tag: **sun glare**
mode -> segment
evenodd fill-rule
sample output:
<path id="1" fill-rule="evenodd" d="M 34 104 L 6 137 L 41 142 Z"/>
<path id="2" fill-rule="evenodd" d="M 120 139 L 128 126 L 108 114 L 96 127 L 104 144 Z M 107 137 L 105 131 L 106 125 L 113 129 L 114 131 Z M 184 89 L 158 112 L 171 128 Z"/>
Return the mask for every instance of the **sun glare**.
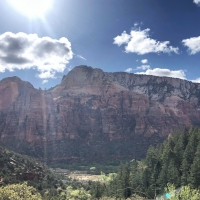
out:
<path id="1" fill-rule="evenodd" d="M 52 0 L 9 0 L 12 5 L 13 6 L 20 12 L 28 17 L 32 18 L 39 17 L 43 17 L 46 11 L 49 10 L 52 5 Z"/>

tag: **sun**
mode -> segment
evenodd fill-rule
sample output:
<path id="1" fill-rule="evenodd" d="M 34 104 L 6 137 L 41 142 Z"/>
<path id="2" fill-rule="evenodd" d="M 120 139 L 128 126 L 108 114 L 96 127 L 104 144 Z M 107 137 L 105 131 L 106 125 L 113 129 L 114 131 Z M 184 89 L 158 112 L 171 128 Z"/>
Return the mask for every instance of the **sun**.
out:
<path id="1" fill-rule="evenodd" d="M 9 0 L 12 6 L 14 7 L 20 12 L 30 18 L 41 17 L 43 17 L 46 11 L 49 10 L 52 5 L 52 0 Z"/>

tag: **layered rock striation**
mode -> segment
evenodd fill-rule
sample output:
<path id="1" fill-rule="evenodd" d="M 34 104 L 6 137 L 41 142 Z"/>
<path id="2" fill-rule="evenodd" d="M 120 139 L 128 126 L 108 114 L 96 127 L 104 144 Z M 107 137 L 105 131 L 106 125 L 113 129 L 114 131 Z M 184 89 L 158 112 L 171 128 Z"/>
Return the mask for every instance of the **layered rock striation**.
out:
<path id="1" fill-rule="evenodd" d="M 100 69 L 84 66 L 77 66 L 63 78 L 61 84 L 50 90 L 45 91 L 36 89 L 29 83 L 23 81 L 16 77 L 3 79 L 0 83 L 0 139 L 2 144 L 20 152 L 35 156 L 43 160 L 50 162 L 62 162 L 66 163 L 74 161 L 86 162 L 91 161 L 101 162 L 136 158 L 137 159 L 144 157 L 146 151 L 150 144 L 158 144 L 166 138 L 176 130 L 182 130 L 186 127 L 196 126 L 200 127 L 200 84 L 194 83 L 184 80 L 166 77 L 161 77 L 142 75 L 130 74 L 123 72 L 110 73 L 104 72 Z"/>

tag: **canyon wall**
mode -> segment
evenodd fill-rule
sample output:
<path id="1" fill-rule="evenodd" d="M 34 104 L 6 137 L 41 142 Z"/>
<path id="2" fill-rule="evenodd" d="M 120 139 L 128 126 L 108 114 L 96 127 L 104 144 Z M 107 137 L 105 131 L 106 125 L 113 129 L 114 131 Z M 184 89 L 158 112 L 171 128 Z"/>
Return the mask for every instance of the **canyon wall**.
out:
<path id="1" fill-rule="evenodd" d="M 6 78 L 0 81 L 0 138 L 1 144 L 19 152 L 34 156 L 47 162 L 60 162 L 64 163 L 75 162 L 100 162 L 132 159 L 134 158 L 139 159 L 145 156 L 146 151 L 150 144 L 157 145 L 177 130 L 180 131 L 191 126 L 200 127 L 200 84 L 194 83 L 184 80 L 166 77 L 161 77 L 131 74 L 123 72 L 108 73 L 101 70 L 86 66 L 77 66 L 65 76 L 64 76 L 61 83 L 52 89 L 44 91 L 35 89 L 30 83 L 23 81 L 17 77 Z"/>

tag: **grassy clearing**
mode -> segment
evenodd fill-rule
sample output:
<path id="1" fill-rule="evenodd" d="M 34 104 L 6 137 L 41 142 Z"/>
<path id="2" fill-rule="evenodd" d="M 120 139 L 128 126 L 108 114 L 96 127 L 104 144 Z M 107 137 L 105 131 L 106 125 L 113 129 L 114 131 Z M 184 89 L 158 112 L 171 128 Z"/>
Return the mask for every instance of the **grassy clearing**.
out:
<path id="1" fill-rule="evenodd" d="M 69 165 L 63 164 L 55 164 L 48 167 L 50 167 L 54 169 L 59 168 L 63 170 L 68 170 L 72 172 L 73 171 L 80 171 L 84 174 L 89 174 L 100 175 L 102 171 L 103 172 L 106 174 L 112 173 L 116 173 L 119 165 L 119 163 L 117 163 L 113 164 L 102 165 L 98 164 L 85 165 L 73 164 Z"/>

